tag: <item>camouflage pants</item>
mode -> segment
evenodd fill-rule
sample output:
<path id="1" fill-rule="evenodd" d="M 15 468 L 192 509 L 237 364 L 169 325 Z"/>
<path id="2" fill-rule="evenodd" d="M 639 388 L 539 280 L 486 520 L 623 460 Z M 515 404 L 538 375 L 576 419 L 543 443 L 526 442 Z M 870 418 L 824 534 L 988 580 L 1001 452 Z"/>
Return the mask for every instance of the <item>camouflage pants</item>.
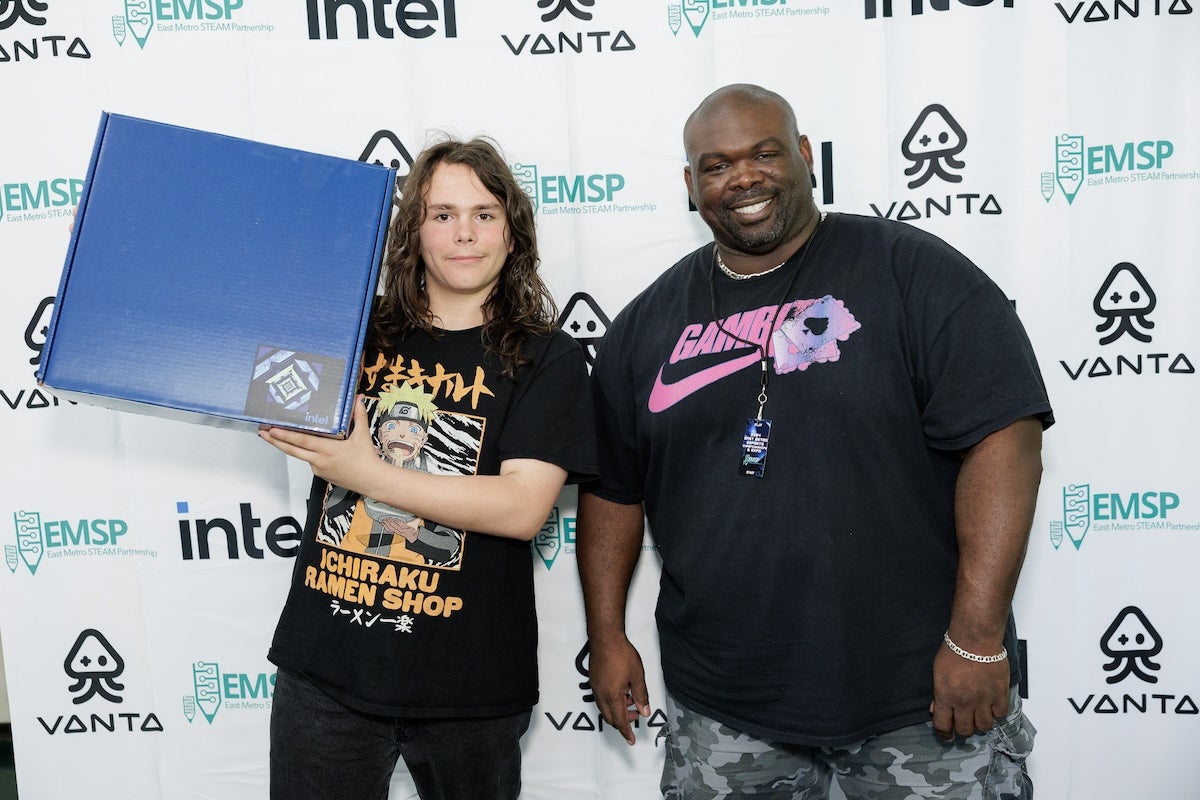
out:
<path id="1" fill-rule="evenodd" d="M 1035 730 L 1021 711 L 1020 699 L 1014 688 L 1010 696 L 1010 714 L 988 732 L 944 743 L 935 737 L 931 723 L 917 724 L 840 747 L 808 747 L 765 741 L 737 731 L 682 706 L 668 695 L 667 700 L 666 758 L 660 787 L 667 800 L 708 800 L 749 797 L 759 800 L 826 800 L 834 778 L 848 800 L 1031 800 L 1034 789 L 1023 764 L 1032 747 Z"/>

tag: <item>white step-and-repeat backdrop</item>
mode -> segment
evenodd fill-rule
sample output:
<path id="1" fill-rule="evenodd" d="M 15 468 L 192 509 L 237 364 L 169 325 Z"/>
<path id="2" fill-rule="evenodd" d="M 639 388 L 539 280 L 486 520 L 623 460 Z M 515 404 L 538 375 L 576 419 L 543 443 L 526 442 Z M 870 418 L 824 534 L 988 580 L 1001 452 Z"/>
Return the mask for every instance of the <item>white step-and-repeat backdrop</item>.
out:
<path id="1" fill-rule="evenodd" d="M 1031 766 L 1041 798 L 1199 797 L 1192 758 L 1200 723 L 1200 612 L 1193 595 L 1200 558 L 1200 393 L 1195 370 L 1200 354 L 1200 12 L 1182 0 L 0 0 L 0 438 L 2 442 L 0 612 L 21 798 L 265 798 L 267 729 L 274 673 L 265 656 L 297 544 L 308 474 L 250 435 L 67 404 L 38 388 L 34 375 L 101 109 L 329 154 L 397 164 L 402 173 L 433 131 L 494 136 L 537 205 L 544 270 L 571 333 L 592 347 L 621 306 L 677 258 L 709 238 L 683 191 L 680 130 L 687 113 L 717 85 L 754 81 L 789 97 L 814 148 L 816 195 L 824 209 L 900 219 L 938 234 L 975 259 L 1010 295 L 1035 344 L 1060 423 L 1046 436 L 1046 475 L 1016 610 L 1028 662 L 1027 708 L 1040 732 Z M 538 576 L 543 696 L 526 742 L 525 798 L 655 798 L 662 714 L 642 723 L 633 749 L 600 723 L 591 699 L 574 549 L 575 493 L 568 489 L 530 550 Z M 662 697 L 652 620 L 657 566 L 647 551 L 631 598 L 631 636 L 647 656 L 655 709 Z M 392 797 L 412 797 L 410 783 L 398 774 Z"/>

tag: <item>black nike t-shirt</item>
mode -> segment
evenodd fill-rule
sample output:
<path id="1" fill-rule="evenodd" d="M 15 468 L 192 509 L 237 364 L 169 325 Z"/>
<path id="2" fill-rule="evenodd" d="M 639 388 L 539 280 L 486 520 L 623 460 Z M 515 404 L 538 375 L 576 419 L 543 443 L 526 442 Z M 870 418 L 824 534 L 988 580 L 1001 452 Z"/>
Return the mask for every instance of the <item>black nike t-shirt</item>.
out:
<path id="1" fill-rule="evenodd" d="M 906 224 L 833 213 L 820 226 L 797 273 L 798 256 L 771 274 L 738 282 L 715 272 L 713 244 L 701 248 L 674 265 L 618 315 L 602 343 L 593 371 L 601 453 L 600 496 L 619 503 L 644 502 L 662 566 L 657 616 L 666 686 L 684 704 L 752 735 L 805 745 L 838 745 L 928 719 L 933 658 L 949 619 L 957 561 L 953 498 L 961 450 L 1021 417 L 1053 418 L 1031 346 L 1007 298 L 985 274 L 943 241 Z M 745 449 L 746 426 L 758 413 L 762 379 L 760 346 L 769 353 L 763 417 L 771 422 L 765 455 Z M 1015 631 L 1010 623 L 1006 644 L 1015 653 Z"/>

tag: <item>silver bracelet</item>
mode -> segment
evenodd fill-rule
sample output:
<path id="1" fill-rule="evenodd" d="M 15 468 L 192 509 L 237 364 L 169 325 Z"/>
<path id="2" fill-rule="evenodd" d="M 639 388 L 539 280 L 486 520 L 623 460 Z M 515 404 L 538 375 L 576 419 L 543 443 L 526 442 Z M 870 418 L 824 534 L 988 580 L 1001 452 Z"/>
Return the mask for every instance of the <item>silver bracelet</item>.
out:
<path id="1" fill-rule="evenodd" d="M 947 631 L 943 636 L 944 641 L 951 651 L 964 659 L 978 663 L 995 663 L 1005 660 L 1008 656 L 1006 648 L 1002 646 L 1001 650 L 998 654 L 986 656 L 979 655 L 966 651 L 953 642 L 950 638 Z"/>

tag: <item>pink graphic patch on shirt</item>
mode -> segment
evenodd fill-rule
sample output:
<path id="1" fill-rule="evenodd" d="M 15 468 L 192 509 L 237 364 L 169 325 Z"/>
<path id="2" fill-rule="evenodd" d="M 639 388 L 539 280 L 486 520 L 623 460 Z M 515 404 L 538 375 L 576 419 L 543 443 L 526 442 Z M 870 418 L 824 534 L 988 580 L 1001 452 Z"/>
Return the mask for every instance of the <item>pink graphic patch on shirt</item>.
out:
<path id="1" fill-rule="evenodd" d="M 804 371 L 813 363 L 835 362 L 841 358 L 837 341 L 845 341 L 862 326 L 845 307 L 843 302 L 827 295 L 819 299 L 807 301 L 797 301 L 788 312 L 786 317 L 778 326 L 772 336 L 775 370 L 777 374 L 784 374 L 798 370 Z"/>

